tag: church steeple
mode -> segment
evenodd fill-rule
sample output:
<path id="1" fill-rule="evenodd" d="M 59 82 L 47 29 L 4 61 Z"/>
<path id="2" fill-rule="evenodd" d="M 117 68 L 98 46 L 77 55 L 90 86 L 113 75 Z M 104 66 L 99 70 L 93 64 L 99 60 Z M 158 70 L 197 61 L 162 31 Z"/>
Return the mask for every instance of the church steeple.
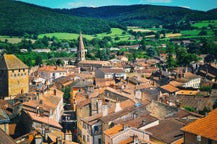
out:
<path id="1" fill-rule="evenodd" d="M 85 60 L 85 49 L 82 36 L 82 33 L 80 33 L 78 43 L 77 56 L 77 60 L 76 58 L 77 63 L 83 60 Z"/>

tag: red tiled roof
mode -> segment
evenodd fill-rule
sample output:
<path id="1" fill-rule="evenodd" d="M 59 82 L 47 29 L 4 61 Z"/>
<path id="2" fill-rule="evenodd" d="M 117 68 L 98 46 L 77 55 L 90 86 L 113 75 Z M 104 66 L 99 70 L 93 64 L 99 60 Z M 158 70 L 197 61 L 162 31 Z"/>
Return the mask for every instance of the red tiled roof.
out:
<path id="1" fill-rule="evenodd" d="M 197 135 L 199 135 L 206 138 L 217 141 L 217 109 L 216 109 L 212 111 L 205 117 L 200 119 L 199 119 L 189 124 L 183 128 L 181 130 L 185 132 L 191 133 Z"/>
<path id="2" fill-rule="evenodd" d="M 167 84 L 168 85 L 161 86 L 161 88 L 169 92 L 174 92 L 179 91 L 179 89 L 171 85 Z"/>
<path id="3" fill-rule="evenodd" d="M 27 112 L 28 115 L 29 113 L 29 116 L 33 119 L 31 120 L 36 121 L 40 123 L 45 123 L 56 128 L 61 129 L 62 129 L 62 126 L 56 121 L 52 119 L 51 118 L 38 116 L 37 114 L 31 112 Z"/>

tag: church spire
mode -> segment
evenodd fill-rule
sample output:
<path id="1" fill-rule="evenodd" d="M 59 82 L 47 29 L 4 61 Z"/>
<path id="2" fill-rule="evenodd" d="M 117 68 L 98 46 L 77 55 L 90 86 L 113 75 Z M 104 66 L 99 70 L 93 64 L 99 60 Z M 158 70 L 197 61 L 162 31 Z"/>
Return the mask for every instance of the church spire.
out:
<path id="1" fill-rule="evenodd" d="M 82 36 L 82 35 L 81 31 L 79 37 L 78 41 L 77 56 L 76 63 L 78 63 L 83 60 L 85 60 L 85 49 Z"/>
<path id="2" fill-rule="evenodd" d="M 79 50 L 84 50 L 84 45 L 82 35 L 81 31 L 79 37 Z"/>

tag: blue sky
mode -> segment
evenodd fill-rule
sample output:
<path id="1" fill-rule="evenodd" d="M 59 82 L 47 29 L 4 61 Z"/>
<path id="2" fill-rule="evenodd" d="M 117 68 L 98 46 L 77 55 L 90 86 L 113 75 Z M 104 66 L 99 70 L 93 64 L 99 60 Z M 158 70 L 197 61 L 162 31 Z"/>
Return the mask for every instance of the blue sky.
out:
<path id="1" fill-rule="evenodd" d="M 31 3 L 42 6 L 53 8 L 75 8 L 85 6 L 91 7 L 95 7 L 111 5 L 123 5 L 142 4 L 163 5 L 168 6 L 175 6 L 184 7 L 196 10 L 201 10 L 206 11 L 215 8 L 217 8 L 217 0 L 18 0 L 24 2 Z"/>

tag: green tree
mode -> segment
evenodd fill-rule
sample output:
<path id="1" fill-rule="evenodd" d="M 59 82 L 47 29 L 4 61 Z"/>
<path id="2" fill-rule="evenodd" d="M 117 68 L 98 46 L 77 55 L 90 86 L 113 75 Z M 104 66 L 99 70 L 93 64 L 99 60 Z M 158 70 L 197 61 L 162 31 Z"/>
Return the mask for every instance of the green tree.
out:
<path id="1" fill-rule="evenodd" d="M 36 55 L 35 64 L 35 65 L 39 65 L 43 64 L 42 59 L 42 58 L 39 54 L 37 57 Z"/>
<path id="2" fill-rule="evenodd" d="M 64 61 L 60 59 L 59 58 L 56 62 L 56 65 L 61 66 L 65 65 L 64 64 Z"/>
<path id="3" fill-rule="evenodd" d="M 170 70 L 173 69 L 176 65 L 175 59 L 173 57 L 174 51 L 174 47 L 170 45 L 169 44 L 166 51 L 167 51 L 166 63 L 166 67 Z"/>

